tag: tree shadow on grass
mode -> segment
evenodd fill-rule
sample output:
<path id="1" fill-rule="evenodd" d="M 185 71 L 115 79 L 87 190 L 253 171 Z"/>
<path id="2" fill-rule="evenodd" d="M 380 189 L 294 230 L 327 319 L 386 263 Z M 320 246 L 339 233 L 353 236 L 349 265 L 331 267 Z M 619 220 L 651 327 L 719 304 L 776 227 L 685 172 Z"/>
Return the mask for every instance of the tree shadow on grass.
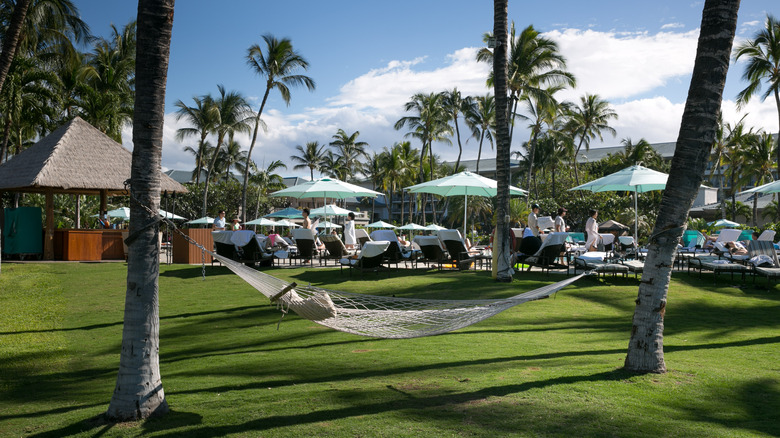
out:
<path id="1" fill-rule="evenodd" d="M 160 277 L 186 279 L 190 279 L 202 277 L 203 273 L 203 268 L 199 265 L 177 265 L 173 268 L 169 267 L 160 271 Z M 212 266 L 207 263 L 205 270 L 206 277 L 215 276 L 224 276 L 234 274 L 227 267 L 221 266 Z"/>
<path id="2" fill-rule="evenodd" d="M 137 422 L 117 423 L 111 421 L 107 419 L 104 413 L 94 416 L 60 428 L 30 435 L 27 437 L 42 438 L 58 438 L 88 432 L 95 438 L 102 436 L 113 429 L 118 428 L 131 428 L 136 425 L 140 425 L 144 429 L 144 433 L 164 431 L 184 427 L 196 426 L 202 424 L 202 415 L 198 414 L 171 409 L 164 416 L 153 416 L 145 420 Z"/>
<path id="3" fill-rule="evenodd" d="M 621 381 L 634 375 L 619 369 L 607 372 L 589 375 L 560 377 L 546 380 L 490 387 L 475 391 L 416 397 L 410 397 L 403 391 L 397 391 L 391 387 L 387 387 L 397 395 L 393 400 L 379 402 L 355 404 L 344 408 L 323 409 L 306 414 L 286 415 L 279 415 L 254 419 L 241 424 L 201 428 L 197 430 L 198 436 L 209 437 L 225 436 L 229 434 L 259 431 L 331 421 L 354 417 L 363 417 L 401 411 L 413 413 L 420 410 L 473 402 L 483 400 L 489 397 L 501 397 L 559 385 L 567 385 L 584 382 L 598 382 Z M 160 435 L 168 437 L 187 436 L 185 431 Z"/>

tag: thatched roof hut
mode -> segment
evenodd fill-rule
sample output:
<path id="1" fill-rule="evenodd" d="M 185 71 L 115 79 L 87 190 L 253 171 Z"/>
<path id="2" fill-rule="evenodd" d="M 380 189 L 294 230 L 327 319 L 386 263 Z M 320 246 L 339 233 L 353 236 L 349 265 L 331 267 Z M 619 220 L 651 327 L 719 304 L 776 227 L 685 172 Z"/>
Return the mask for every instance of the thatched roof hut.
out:
<path id="1" fill-rule="evenodd" d="M 0 191 L 31 192 L 46 194 L 46 234 L 44 240 L 44 258 L 53 259 L 53 197 L 54 193 L 67 194 L 100 195 L 100 209 L 105 211 L 108 195 L 127 195 L 124 184 L 131 176 L 132 153 L 115 141 L 79 117 L 76 117 L 16 156 L 0 166 Z M 187 191 L 185 187 L 161 172 L 161 192 L 182 193 Z"/>
<path id="2" fill-rule="evenodd" d="M 124 181 L 130 178 L 132 157 L 132 153 L 115 141 L 79 117 L 76 117 L 16 156 L 0 166 L 0 191 L 47 192 L 77 194 L 125 194 Z M 161 172 L 161 191 L 182 193 L 188 191 L 182 185 Z"/>

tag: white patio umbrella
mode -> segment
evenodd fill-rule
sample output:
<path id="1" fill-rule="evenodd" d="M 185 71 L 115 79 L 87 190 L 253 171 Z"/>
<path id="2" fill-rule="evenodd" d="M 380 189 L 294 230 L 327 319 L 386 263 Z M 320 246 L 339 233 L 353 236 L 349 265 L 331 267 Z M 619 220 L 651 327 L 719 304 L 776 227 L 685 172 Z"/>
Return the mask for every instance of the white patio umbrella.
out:
<path id="1" fill-rule="evenodd" d="M 448 228 L 435 224 L 431 224 L 424 228 L 427 230 L 431 231 L 435 231 L 444 230 Z"/>
<path id="2" fill-rule="evenodd" d="M 206 216 L 207 217 L 203 217 L 186 222 L 184 223 L 189 224 L 213 224 L 214 218 Z"/>
<path id="3" fill-rule="evenodd" d="M 762 193 L 760 194 L 776 193 L 780 192 L 780 180 L 776 180 L 766 184 L 749 189 L 745 190 L 736 194 L 740 195 L 751 193 Z"/>
<path id="4" fill-rule="evenodd" d="M 570 189 L 568 190 L 582 190 L 594 192 L 619 191 L 627 191 L 634 192 L 635 221 L 634 226 L 634 239 L 638 242 L 638 194 L 650 191 L 665 189 L 668 176 L 667 174 L 650 169 L 637 164 L 598 179 Z"/>
<path id="5" fill-rule="evenodd" d="M 250 225 L 269 226 L 274 226 L 278 225 L 278 222 L 262 217 L 260 218 L 246 222 L 245 225 Z"/>
<path id="6" fill-rule="evenodd" d="M 428 229 L 427 227 L 413 223 L 410 223 L 403 226 L 396 228 L 400 230 L 421 231 L 427 231 Z"/>
<path id="7" fill-rule="evenodd" d="M 108 217 L 113 218 L 117 218 L 123 220 L 129 220 L 130 216 L 130 209 L 127 207 L 120 207 L 113 210 L 109 210 L 107 213 Z"/>
<path id="8" fill-rule="evenodd" d="M 716 228 L 727 227 L 732 228 L 743 225 L 736 222 L 725 219 L 719 219 L 716 221 L 710 222 L 707 224 Z"/>
<path id="9" fill-rule="evenodd" d="M 299 227 L 301 226 L 297 224 L 286 220 L 287 219 L 283 219 L 275 222 L 275 226 L 292 227 Z"/>
<path id="10" fill-rule="evenodd" d="M 160 216 L 164 217 L 165 219 L 178 220 L 187 220 L 187 218 L 168 212 L 164 210 L 160 209 L 159 212 Z"/>
<path id="11" fill-rule="evenodd" d="M 444 196 L 465 196 L 464 215 L 464 233 L 467 229 L 467 212 L 468 200 L 467 196 L 472 196 L 495 197 L 497 194 L 497 181 L 482 176 L 468 171 L 464 171 L 456 174 L 412 186 L 405 188 L 412 193 L 429 193 Z M 511 185 L 509 189 L 511 195 L 526 195 L 527 192 Z"/>
<path id="12" fill-rule="evenodd" d="M 397 228 L 397 227 L 389 223 L 382 221 L 378 221 L 373 223 L 372 223 L 365 226 L 364 228 L 393 228 Z"/>
<path id="13" fill-rule="evenodd" d="M 329 204 L 322 207 L 317 208 L 310 211 L 310 215 L 317 216 L 346 216 L 350 213 L 354 213 L 352 211 L 339 207 L 333 204 Z"/>
<path id="14" fill-rule="evenodd" d="M 342 226 L 328 221 L 322 221 L 317 224 L 316 228 L 330 229 L 335 228 L 342 228 Z"/>
<path id="15" fill-rule="evenodd" d="M 269 196 L 276 197 L 290 197 L 299 199 L 308 198 L 324 198 L 327 205 L 327 198 L 339 199 L 343 199 L 356 196 L 375 197 L 381 194 L 381 193 L 332 178 L 322 178 L 286 188 L 273 193 Z M 325 215 L 326 220 L 328 215 Z"/>

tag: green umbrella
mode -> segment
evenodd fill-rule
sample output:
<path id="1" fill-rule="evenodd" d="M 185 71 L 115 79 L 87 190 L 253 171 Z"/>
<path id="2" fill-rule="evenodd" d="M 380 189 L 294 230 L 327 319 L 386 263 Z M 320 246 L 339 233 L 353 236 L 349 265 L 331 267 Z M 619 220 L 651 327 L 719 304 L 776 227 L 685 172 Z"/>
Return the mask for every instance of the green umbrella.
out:
<path id="1" fill-rule="evenodd" d="M 497 194 L 497 183 L 496 181 L 468 171 L 464 171 L 456 174 L 412 186 L 405 188 L 412 193 L 429 193 L 444 196 L 465 196 L 464 215 L 464 233 L 467 229 L 467 212 L 468 200 L 467 196 L 495 197 Z M 510 195 L 526 195 L 527 192 L 517 187 L 509 186 Z"/>
<path id="2" fill-rule="evenodd" d="M 638 241 L 638 194 L 650 191 L 665 189 L 668 175 L 639 165 L 634 165 L 614 173 L 568 190 L 582 190 L 594 192 L 619 191 L 627 191 L 634 192 L 635 221 L 634 226 L 635 229 L 634 236 L 635 241 Z"/>

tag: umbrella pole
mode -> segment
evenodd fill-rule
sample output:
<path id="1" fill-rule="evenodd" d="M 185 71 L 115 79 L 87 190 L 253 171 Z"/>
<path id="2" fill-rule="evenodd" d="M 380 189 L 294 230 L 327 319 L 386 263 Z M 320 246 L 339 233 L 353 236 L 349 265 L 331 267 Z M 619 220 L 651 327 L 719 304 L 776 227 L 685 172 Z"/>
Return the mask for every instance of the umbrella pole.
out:
<path id="1" fill-rule="evenodd" d="M 467 234 L 467 212 L 468 200 L 467 193 L 468 189 L 466 186 L 465 192 L 466 190 L 466 195 L 464 195 L 464 239 L 466 238 Z"/>
<path id="2" fill-rule="evenodd" d="M 635 189 L 634 197 L 635 215 L 635 226 L 634 241 L 637 246 L 638 244 L 638 194 L 636 186 Z"/>

